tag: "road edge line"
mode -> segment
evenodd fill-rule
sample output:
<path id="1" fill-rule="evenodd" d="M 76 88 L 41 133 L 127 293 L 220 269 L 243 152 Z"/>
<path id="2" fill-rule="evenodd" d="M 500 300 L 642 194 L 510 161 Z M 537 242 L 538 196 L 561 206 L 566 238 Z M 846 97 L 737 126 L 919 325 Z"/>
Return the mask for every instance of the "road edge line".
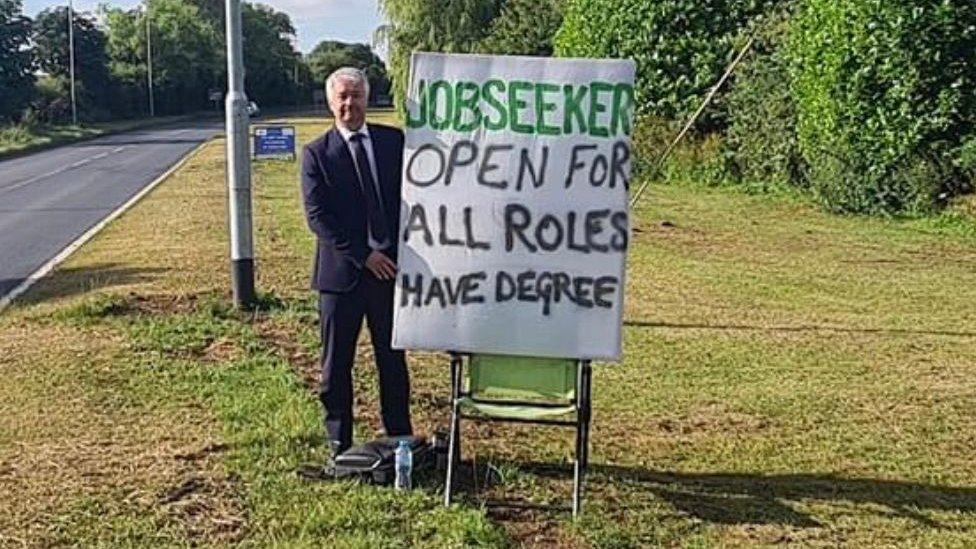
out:
<path id="1" fill-rule="evenodd" d="M 15 300 L 26 292 L 36 283 L 42 279 L 109 224 L 135 205 L 158 186 L 214 140 L 216 136 L 211 136 L 190 151 L 164 172 L 104 218 L 70 243 L 57 254 L 32 273 L 9 292 L 0 298 L 0 315 L 4 312 Z"/>

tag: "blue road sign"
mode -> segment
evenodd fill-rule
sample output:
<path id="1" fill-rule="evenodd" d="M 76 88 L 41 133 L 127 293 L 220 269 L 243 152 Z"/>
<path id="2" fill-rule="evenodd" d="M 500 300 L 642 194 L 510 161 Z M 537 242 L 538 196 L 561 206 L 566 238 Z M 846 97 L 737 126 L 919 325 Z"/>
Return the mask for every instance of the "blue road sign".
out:
<path id="1" fill-rule="evenodd" d="M 295 134 L 295 130 L 294 126 L 261 126 L 254 129 L 253 155 L 255 159 L 266 158 L 273 158 L 288 157 L 295 158 L 296 154 Z"/>

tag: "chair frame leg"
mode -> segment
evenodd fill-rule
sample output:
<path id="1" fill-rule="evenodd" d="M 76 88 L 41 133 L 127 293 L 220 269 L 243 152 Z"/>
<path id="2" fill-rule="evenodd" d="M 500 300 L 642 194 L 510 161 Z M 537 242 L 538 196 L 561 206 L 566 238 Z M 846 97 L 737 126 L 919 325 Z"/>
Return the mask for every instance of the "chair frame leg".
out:
<path id="1" fill-rule="evenodd" d="M 590 403 L 590 387 L 591 365 L 589 360 L 582 360 L 578 362 L 577 381 L 577 424 L 574 472 L 574 483 L 572 509 L 573 518 L 577 518 L 582 511 L 583 488 L 588 465 L 589 439 L 589 428 L 591 412 Z"/>
<path id="2" fill-rule="evenodd" d="M 591 388 L 592 372 L 591 361 L 584 361 L 584 384 L 585 386 L 583 394 L 585 399 L 584 413 L 585 419 L 583 423 L 584 430 L 583 445 L 583 467 L 585 475 L 588 468 L 589 458 L 589 439 L 592 414 L 592 401 Z"/>
<path id="3" fill-rule="evenodd" d="M 460 411 L 459 406 L 462 360 L 459 355 L 452 354 L 451 363 L 452 396 L 451 401 L 452 410 L 448 450 L 446 478 L 445 482 L 444 505 L 450 507 L 452 500 L 452 493 L 455 470 L 460 457 Z"/>
<path id="4" fill-rule="evenodd" d="M 574 518 L 578 517 L 581 511 L 581 506 L 583 467 L 582 457 L 583 435 L 583 430 L 578 421 L 576 432 L 574 471 L 574 479 L 572 503 L 572 514 Z"/>

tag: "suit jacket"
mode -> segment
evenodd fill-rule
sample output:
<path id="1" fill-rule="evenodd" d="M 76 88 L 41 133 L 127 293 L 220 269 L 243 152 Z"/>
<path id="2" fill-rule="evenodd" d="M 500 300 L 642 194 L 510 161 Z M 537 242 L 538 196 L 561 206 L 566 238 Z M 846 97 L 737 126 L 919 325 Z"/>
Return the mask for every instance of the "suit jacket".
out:
<path id="1" fill-rule="evenodd" d="M 301 183 L 304 206 L 309 227 L 318 238 L 312 277 L 312 288 L 323 292 L 342 293 L 352 290 L 360 279 L 366 258 L 371 251 L 367 241 L 367 220 L 365 203 L 352 156 L 342 136 L 335 127 L 302 148 Z M 376 165 L 378 182 L 393 246 L 387 253 L 396 261 L 396 236 L 399 230 L 400 196 L 404 136 L 401 130 L 384 125 L 367 124 Z"/>

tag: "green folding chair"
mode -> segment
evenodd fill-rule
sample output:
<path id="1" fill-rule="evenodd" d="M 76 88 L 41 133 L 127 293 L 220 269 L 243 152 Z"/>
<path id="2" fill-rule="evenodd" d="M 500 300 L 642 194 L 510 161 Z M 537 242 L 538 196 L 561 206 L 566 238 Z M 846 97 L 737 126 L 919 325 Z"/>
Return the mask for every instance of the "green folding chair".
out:
<path id="1" fill-rule="evenodd" d="M 572 513 L 575 518 L 581 511 L 583 483 L 588 463 L 588 442 L 591 411 L 590 396 L 591 365 L 589 360 L 562 359 L 451 353 L 452 409 L 444 502 L 446 506 L 451 504 L 455 468 L 461 456 L 460 421 L 466 419 L 477 421 L 499 421 L 576 427 Z"/>

